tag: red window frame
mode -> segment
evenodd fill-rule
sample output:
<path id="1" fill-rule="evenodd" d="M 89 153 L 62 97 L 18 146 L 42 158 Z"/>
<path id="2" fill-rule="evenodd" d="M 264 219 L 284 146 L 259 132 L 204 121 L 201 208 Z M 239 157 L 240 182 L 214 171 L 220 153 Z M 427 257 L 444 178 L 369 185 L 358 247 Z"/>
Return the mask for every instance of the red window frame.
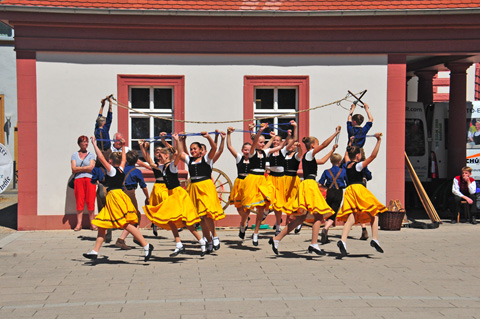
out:
<path id="1" fill-rule="evenodd" d="M 250 119 L 254 118 L 254 104 L 255 88 L 262 86 L 287 87 L 297 87 L 298 91 L 298 111 L 309 109 L 309 76 L 253 76 L 249 75 L 244 77 L 244 119 Z M 298 114 L 298 131 L 299 139 L 309 135 L 309 112 L 302 112 Z M 244 133 L 244 141 L 250 141 L 249 133 Z M 244 130 L 248 131 L 248 122 L 244 122 Z"/>
<path id="2" fill-rule="evenodd" d="M 180 120 L 175 123 L 175 131 L 180 132 L 185 131 L 185 123 L 181 121 L 185 119 L 185 77 L 182 75 L 143 75 L 119 74 L 117 77 L 117 89 L 118 103 L 122 105 L 128 105 L 129 101 L 129 87 L 134 86 L 168 86 L 173 87 L 174 93 L 173 106 L 174 104 L 173 117 L 176 120 Z M 118 132 L 129 132 L 129 110 L 122 107 L 118 107 Z M 154 181 L 153 173 L 151 171 L 142 169 L 143 174 L 146 181 L 150 182 Z M 180 162 L 179 167 L 179 172 L 181 177 L 186 176 L 186 173 L 183 162 Z M 129 141 L 129 135 L 124 133 L 127 145 Z"/>

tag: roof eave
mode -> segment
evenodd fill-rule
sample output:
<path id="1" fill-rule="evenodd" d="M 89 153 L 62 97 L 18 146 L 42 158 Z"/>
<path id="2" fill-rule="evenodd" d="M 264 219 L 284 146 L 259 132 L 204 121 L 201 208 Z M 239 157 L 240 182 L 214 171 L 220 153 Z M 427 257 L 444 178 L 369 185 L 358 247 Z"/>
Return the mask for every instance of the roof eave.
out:
<path id="1" fill-rule="evenodd" d="M 0 5 L 0 11 L 21 12 L 28 12 L 68 14 L 87 14 L 110 15 L 148 15 L 171 16 L 264 16 L 275 17 L 273 16 L 284 17 L 315 16 L 371 16 L 400 15 L 441 15 L 464 14 L 480 14 L 480 8 L 437 9 L 391 10 L 340 10 L 318 11 L 284 11 L 268 10 L 220 11 L 198 10 L 145 10 L 123 9 L 108 9 L 86 8 L 44 7 Z"/>

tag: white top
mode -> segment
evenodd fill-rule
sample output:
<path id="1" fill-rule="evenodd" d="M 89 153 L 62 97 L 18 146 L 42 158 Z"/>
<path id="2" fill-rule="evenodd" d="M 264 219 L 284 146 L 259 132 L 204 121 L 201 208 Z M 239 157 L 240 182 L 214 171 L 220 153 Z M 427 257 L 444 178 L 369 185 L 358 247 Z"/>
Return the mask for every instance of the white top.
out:
<path id="1" fill-rule="evenodd" d="M 452 188 L 452 193 L 457 196 L 461 197 L 466 196 L 460 192 L 460 186 L 458 180 L 455 178 L 454 177 Z M 474 180 L 473 183 L 472 181 L 468 187 L 468 190 L 470 194 L 475 194 L 476 192 L 476 183 Z M 461 176 L 460 177 L 461 179 Z"/>

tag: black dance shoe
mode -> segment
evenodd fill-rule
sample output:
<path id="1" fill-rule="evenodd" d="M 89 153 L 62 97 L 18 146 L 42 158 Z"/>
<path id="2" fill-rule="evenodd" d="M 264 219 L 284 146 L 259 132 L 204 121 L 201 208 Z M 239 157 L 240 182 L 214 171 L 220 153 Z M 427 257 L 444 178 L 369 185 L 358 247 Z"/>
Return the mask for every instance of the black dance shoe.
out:
<path id="1" fill-rule="evenodd" d="M 321 249 L 317 249 L 311 246 L 308 247 L 308 252 L 310 253 L 314 252 L 318 255 L 326 255 L 325 251 Z"/>
<path id="2" fill-rule="evenodd" d="M 255 241 L 252 235 L 252 240 L 253 246 L 258 246 L 258 241 L 259 240 Z"/>
<path id="3" fill-rule="evenodd" d="M 373 240 L 371 240 L 370 245 L 370 246 L 375 248 L 378 252 L 383 253 L 384 253 L 383 249 L 381 247 L 378 243 Z"/>
<path id="4" fill-rule="evenodd" d="M 180 248 L 176 248 L 173 253 L 172 253 L 168 256 L 173 257 L 174 257 L 180 254 L 186 253 L 185 252 L 185 248 L 183 246 Z"/>
<path id="5" fill-rule="evenodd" d="M 301 230 L 302 227 L 296 227 L 294 231 L 295 234 L 298 234 Z"/>
<path id="6" fill-rule="evenodd" d="M 213 245 L 213 249 L 215 250 L 219 250 L 220 248 L 220 243 L 219 241 L 218 245 Z"/>
<path id="7" fill-rule="evenodd" d="M 347 252 L 345 247 L 342 241 L 341 240 L 337 242 L 337 245 L 340 250 L 341 255 L 342 257 L 347 255 Z"/>
<path id="8" fill-rule="evenodd" d="M 83 256 L 88 259 L 95 260 L 97 259 L 98 255 L 99 254 L 84 253 Z"/>
<path id="9" fill-rule="evenodd" d="M 148 260 L 151 258 L 152 252 L 154 249 L 153 245 L 151 244 L 149 244 L 149 249 L 148 253 L 144 258 L 144 262 L 150 261 Z"/>
<path id="10" fill-rule="evenodd" d="M 240 230 L 238 235 L 240 239 L 241 237 L 242 241 L 245 237 L 245 230 L 243 233 L 242 230 Z"/>
<path id="11" fill-rule="evenodd" d="M 207 245 L 207 252 L 205 253 L 210 254 L 214 251 L 213 246 L 213 242 L 208 242 Z"/>
<path id="12" fill-rule="evenodd" d="M 152 230 L 155 237 L 158 237 L 158 226 L 154 224 L 152 226 Z"/>
<path id="13" fill-rule="evenodd" d="M 273 238 L 270 238 L 268 242 L 271 246 L 272 247 L 272 251 L 277 255 L 278 255 L 278 250 L 279 249 L 275 248 L 275 244 Z"/>

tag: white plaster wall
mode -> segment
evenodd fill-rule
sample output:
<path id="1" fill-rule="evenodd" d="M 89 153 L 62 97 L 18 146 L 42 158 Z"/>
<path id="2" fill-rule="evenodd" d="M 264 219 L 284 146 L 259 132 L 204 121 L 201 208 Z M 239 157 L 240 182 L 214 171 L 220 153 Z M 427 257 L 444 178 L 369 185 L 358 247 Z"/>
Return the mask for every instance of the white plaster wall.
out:
<path id="1" fill-rule="evenodd" d="M 93 132 L 95 120 L 101 98 L 110 93 L 117 93 L 117 74 L 138 74 L 185 75 L 185 119 L 203 121 L 243 119 L 243 79 L 245 75 L 308 75 L 310 79 L 310 103 L 312 107 L 338 100 L 345 96 L 348 90 L 355 92 L 368 89 L 364 100 L 369 103 L 375 120 L 372 132 L 386 132 L 386 113 L 387 61 L 385 56 L 338 57 L 314 56 L 300 56 L 172 55 L 115 55 L 38 53 L 37 59 L 38 103 L 38 140 L 40 144 L 38 154 L 38 215 L 59 215 L 75 212 L 73 194 L 65 188 L 67 180 L 70 175 L 70 157 L 77 149 L 76 138 L 83 134 L 90 136 Z M 310 133 L 322 140 L 332 134 L 336 125 L 342 125 L 343 129 L 339 142 L 341 151 L 345 148 L 347 137 L 345 126 L 348 111 L 335 104 L 310 112 Z M 385 157 L 386 145 L 384 144 L 376 161 L 370 166 L 375 180 L 368 186 L 381 201 L 385 202 Z M 224 153 L 215 166 L 225 172 L 234 181 L 236 174 L 235 161 L 226 148 Z M 212 131 L 216 128 L 224 130 L 231 124 L 215 125 L 186 124 L 186 132 Z M 239 149 L 243 141 L 241 134 L 233 134 L 233 145 Z M 111 133 L 116 132 L 117 112 L 115 109 Z M 375 141 L 369 139 L 366 146 L 367 154 L 372 150 Z M 139 190 L 136 196 L 140 204 L 144 197 Z M 343 101 L 342 106 L 348 109 L 351 103 Z M 233 126 L 240 129 L 243 125 L 239 122 Z M 226 213 L 235 213 L 235 209 L 229 208 Z M 190 138 L 189 142 L 204 138 Z M 52 179 L 52 168 L 56 177 Z"/>
<path id="2" fill-rule="evenodd" d="M 5 145 L 8 149 L 13 159 L 14 155 L 14 129 L 17 124 L 17 93 L 16 70 L 16 55 L 14 49 L 13 41 L 11 45 L 0 45 L 0 94 L 4 94 L 5 112 L 5 122 L 7 117 L 11 117 L 11 126 L 8 141 L 5 132 Z M 5 123 L 0 123 L 0 130 L 3 131 Z"/>
<path id="3" fill-rule="evenodd" d="M 475 63 L 473 63 L 467 70 L 467 101 L 475 101 Z"/>

